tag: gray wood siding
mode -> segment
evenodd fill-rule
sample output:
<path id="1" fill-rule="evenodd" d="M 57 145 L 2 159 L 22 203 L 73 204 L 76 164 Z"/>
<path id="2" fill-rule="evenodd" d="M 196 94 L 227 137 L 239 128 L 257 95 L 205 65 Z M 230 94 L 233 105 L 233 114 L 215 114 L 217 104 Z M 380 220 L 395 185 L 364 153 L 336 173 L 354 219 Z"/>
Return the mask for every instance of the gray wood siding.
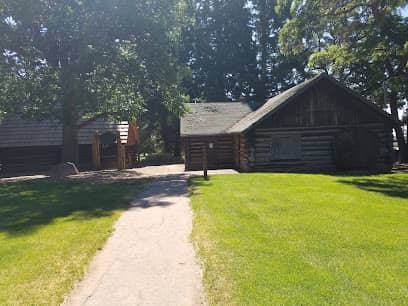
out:
<path id="1" fill-rule="evenodd" d="M 360 103 L 356 97 L 352 96 L 342 89 L 335 86 L 327 80 L 322 80 L 319 84 L 309 89 L 290 103 L 258 124 L 257 127 L 270 128 L 307 127 L 316 127 L 354 125 L 376 123 L 380 122 L 385 123 L 385 118 L 371 108 L 364 104 Z"/>
<path id="2" fill-rule="evenodd" d="M 18 117 L 7 117 L 0 122 L 0 148 L 34 147 L 62 146 L 62 126 L 60 122 L 47 120 L 39 121 L 25 120 Z M 120 133 L 122 143 L 126 143 L 128 136 L 128 123 L 126 122 L 116 123 L 102 119 L 98 119 L 82 127 L 78 132 L 78 141 L 80 145 L 92 144 L 93 139 L 95 132 L 103 133 L 106 132 Z"/>

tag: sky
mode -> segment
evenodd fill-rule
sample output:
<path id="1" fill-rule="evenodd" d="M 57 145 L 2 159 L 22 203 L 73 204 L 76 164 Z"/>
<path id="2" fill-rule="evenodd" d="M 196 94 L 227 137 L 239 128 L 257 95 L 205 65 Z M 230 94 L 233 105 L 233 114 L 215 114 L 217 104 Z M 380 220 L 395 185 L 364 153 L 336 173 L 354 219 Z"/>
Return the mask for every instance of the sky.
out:
<path id="1" fill-rule="evenodd" d="M 408 17 L 408 5 L 405 6 L 405 7 L 401 9 L 401 14 L 406 17 Z"/>

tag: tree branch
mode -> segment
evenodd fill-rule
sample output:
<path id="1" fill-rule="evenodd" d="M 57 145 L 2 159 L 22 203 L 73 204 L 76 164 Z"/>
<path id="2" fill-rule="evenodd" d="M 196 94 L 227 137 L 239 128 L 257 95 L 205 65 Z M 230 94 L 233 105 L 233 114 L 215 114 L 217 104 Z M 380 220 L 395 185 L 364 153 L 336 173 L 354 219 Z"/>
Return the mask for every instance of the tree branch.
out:
<path id="1" fill-rule="evenodd" d="M 96 115 L 86 120 L 81 122 L 82 123 L 77 124 L 77 128 L 79 129 L 101 118 L 103 118 L 110 115 L 116 115 L 119 113 L 115 112 L 104 112 L 102 113 L 96 114 Z"/>
<path id="2" fill-rule="evenodd" d="M 338 16 L 347 14 L 360 7 L 370 7 L 370 4 L 361 3 L 357 3 L 357 4 L 347 7 L 343 7 L 337 8 L 332 9 L 325 14 L 323 15 L 328 16 Z"/>

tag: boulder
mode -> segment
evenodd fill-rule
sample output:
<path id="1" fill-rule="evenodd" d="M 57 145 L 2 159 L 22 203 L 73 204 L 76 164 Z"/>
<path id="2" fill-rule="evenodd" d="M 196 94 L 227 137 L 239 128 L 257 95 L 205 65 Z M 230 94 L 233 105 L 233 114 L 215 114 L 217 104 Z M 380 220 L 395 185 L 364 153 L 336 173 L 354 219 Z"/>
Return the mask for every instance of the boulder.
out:
<path id="1" fill-rule="evenodd" d="M 58 178 L 63 178 L 68 176 L 73 175 L 79 174 L 79 170 L 77 168 L 74 163 L 70 162 L 65 162 L 55 166 L 51 169 L 49 174 L 51 177 Z"/>

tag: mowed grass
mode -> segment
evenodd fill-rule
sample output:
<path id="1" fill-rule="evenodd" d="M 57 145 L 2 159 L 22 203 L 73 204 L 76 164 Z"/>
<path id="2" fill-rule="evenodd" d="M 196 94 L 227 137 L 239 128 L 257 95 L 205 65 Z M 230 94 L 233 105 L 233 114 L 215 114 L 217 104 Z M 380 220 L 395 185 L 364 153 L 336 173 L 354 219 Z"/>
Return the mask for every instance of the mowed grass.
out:
<path id="1" fill-rule="evenodd" d="M 95 252 L 101 248 L 113 229 L 112 225 L 133 198 L 142 188 L 144 181 L 125 182 L 106 184 L 93 184 L 77 182 L 55 182 L 42 180 L 42 181 L 0 184 L 0 305 L 59 305 L 78 279 L 83 275 L 90 260 Z"/>
<path id="2" fill-rule="evenodd" d="M 214 176 L 208 181 L 198 178 L 192 179 L 192 204 L 195 215 L 192 236 L 205 267 L 204 280 L 209 305 L 408 305 L 408 174 L 368 176 L 339 176 L 304 174 L 243 174 Z"/>

